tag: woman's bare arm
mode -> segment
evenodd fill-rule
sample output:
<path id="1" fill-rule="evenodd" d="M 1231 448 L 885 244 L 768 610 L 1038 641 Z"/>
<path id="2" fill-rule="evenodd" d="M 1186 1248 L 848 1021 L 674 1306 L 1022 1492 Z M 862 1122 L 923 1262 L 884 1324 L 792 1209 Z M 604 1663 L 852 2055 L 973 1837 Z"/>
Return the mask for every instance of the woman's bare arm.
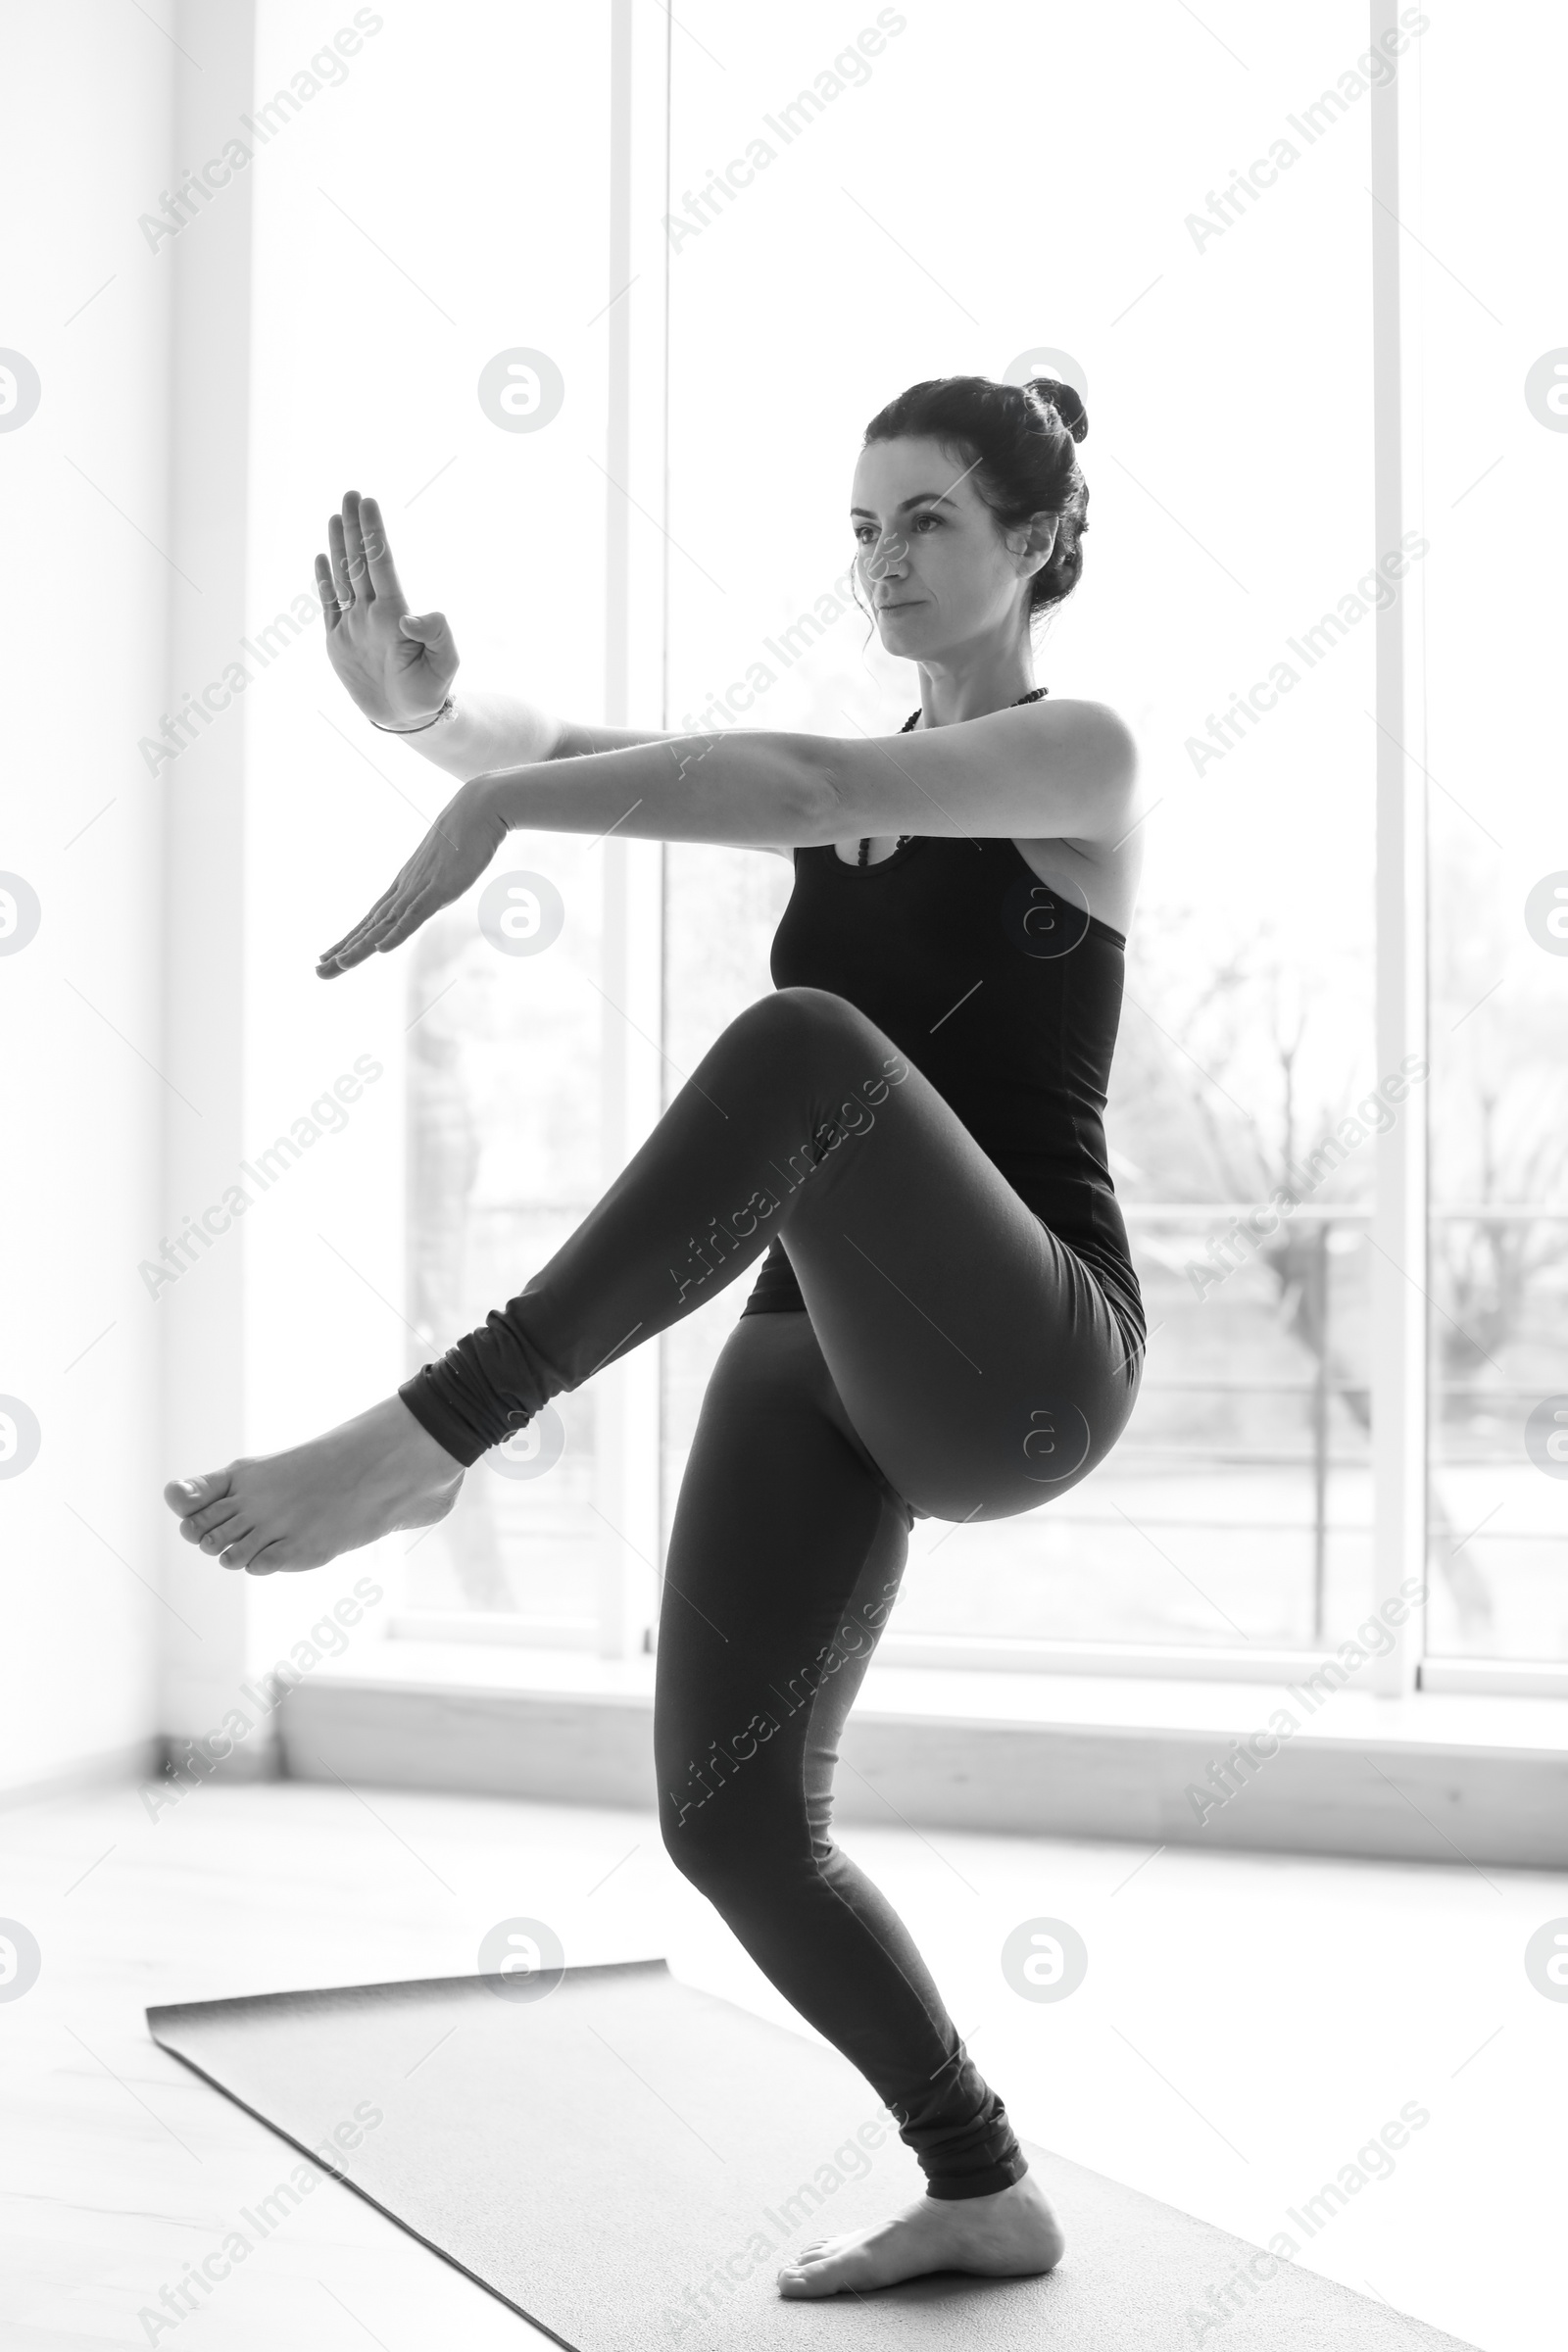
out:
<path id="1" fill-rule="evenodd" d="M 516 697 L 492 690 L 454 690 L 452 713 L 434 726 L 410 734 L 411 747 L 460 781 L 499 769 L 645 745 L 671 739 L 662 731 L 603 726 L 562 718 Z M 420 616 L 416 626 L 440 616 Z"/>
<path id="2" fill-rule="evenodd" d="M 1119 716 L 1103 704 L 1062 697 L 906 735 L 821 740 L 821 760 L 828 781 L 817 831 L 800 837 L 803 846 L 864 835 L 915 834 L 951 838 L 1015 837 L 1111 845 L 1123 838 L 1136 812 L 1138 761 L 1134 737 Z"/>
<path id="3" fill-rule="evenodd" d="M 491 812 L 509 830 L 618 831 L 634 837 L 756 846 L 780 840 L 810 848 L 859 836 L 906 833 L 948 838 L 1033 837 L 1112 843 L 1125 833 L 1138 779 L 1135 740 L 1114 711 L 1096 702 L 1064 700 L 995 712 L 915 734 L 847 738 L 755 728 L 658 738 L 638 746 L 581 755 L 568 778 L 543 763 L 486 773 L 479 782 Z"/>

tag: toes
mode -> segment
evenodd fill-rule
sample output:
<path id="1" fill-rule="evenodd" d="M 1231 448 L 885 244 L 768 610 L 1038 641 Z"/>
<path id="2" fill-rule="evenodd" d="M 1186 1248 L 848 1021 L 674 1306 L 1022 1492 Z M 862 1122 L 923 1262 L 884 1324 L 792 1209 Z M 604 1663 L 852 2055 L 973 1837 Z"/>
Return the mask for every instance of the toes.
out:
<path id="1" fill-rule="evenodd" d="M 797 2262 L 780 2270 L 775 2282 L 786 2297 L 805 2298 L 821 2297 L 836 2291 L 832 2270 L 820 2263 L 805 2264 Z"/>
<path id="2" fill-rule="evenodd" d="M 240 1570 L 248 1568 L 252 1560 L 268 1540 L 264 1530 L 247 1528 L 242 1532 L 225 1531 L 230 1537 L 220 1556 L 220 1562 L 225 1569 Z"/>
<path id="3" fill-rule="evenodd" d="M 238 1517 L 238 1505 L 227 1498 L 213 1508 L 212 1514 L 193 1515 L 180 1521 L 178 1531 L 182 1540 L 194 1545 L 201 1545 L 209 1534 L 226 1524 L 236 1521 Z"/>
<path id="4" fill-rule="evenodd" d="M 246 1572 L 253 1575 L 268 1575 L 285 1570 L 291 1563 L 287 1555 L 287 1547 L 284 1539 L 273 1538 L 256 1546 L 245 1563 Z"/>
<path id="5" fill-rule="evenodd" d="M 163 1491 L 165 1499 L 182 1519 L 201 1512 L 203 1508 L 226 1494 L 229 1490 L 229 1474 L 226 1470 L 203 1475 L 190 1480 L 167 1483 Z"/>
<path id="6" fill-rule="evenodd" d="M 225 1497 L 181 1522 L 180 1531 L 183 1538 L 211 1553 L 220 1551 L 251 1522 L 235 1498 Z"/>
<path id="7" fill-rule="evenodd" d="M 239 1496 L 230 1490 L 226 1490 L 187 1516 L 182 1522 L 183 1528 L 201 1537 L 213 1529 L 234 1519 L 242 1507 Z"/>

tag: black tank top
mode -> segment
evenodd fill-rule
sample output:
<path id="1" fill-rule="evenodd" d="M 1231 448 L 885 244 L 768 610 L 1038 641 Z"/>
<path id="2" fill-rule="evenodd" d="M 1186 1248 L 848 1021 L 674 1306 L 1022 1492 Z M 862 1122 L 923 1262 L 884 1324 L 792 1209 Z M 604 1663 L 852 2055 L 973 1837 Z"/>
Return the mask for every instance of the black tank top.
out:
<path id="1" fill-rule="evenodd" d="M 1030 1209 L 1090 1265 L 1133 1335 L 1145 1335 L 1142 1298 L 1108 1167 L 1102 1115 L 1122 999 L 1125 936 L 1040 880 L 1010 838 L 911 837 L 877 864 L 851 865 L 829 844 L 794 850 L 795 885 L 771 944 L 770 968 L 775 987 L 809 986 L 841 995 L 878 1024 L 940 1093 Z M 805 1307 L 786 1252 L 775 1238 L 743 1313 Z"/>

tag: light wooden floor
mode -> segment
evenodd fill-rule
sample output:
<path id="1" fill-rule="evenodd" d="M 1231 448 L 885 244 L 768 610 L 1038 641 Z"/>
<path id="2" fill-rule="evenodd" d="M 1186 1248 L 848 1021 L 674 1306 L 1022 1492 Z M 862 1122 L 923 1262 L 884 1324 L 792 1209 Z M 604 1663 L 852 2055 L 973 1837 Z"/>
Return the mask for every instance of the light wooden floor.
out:
<path id="1" fill-rule="evenodd" d="M 1412 2100 L 1431 2112 L 1388 2179 L 1368 2181 L 1301 2259 L 1492 2352 L 1559 2352 L 1560 2112 L 1568 2009 L 1531 1989 L 1521 1960 L 1529 1934 L 1568 1910 L 1568 1883 L 1529 1873 L 1221 1855 L 856 1827 L 845 1838 L 907 1917 L 975 2053 L 1025 2135 L 1261 2242 Z M 195 1789 L 154 1824 L 127 1788 L 0 1814 L 0 1915 L 29 1926 L 45 1955 L 39 1983 L 0 2008 L 0 2338 L 9 2352 L 147 2344 L 139 2314 L 293 2169 L 293 2151 L 149 2042 L 141 2015 L 147 2003 L 472 1971 L 480 1935 L 502 1916 L 548 1919 L 574 1962 L 664 1952 L 678 1974 L 789 2025 L 798 2023 L 662 1855 L 651 1814 L 283 1784 Z M 516 2346 L 546 2340 L 335 2182 L 324 2180 L 194 2313 L 151 2340 L 228 2352 Z M 1088 1942 L 1089 1977 L 1067 2002 L 1031 2003 L 1008 1989 L 998 1959 L 1009 1929 L 1039 1916 L 1067 1919 Z"/>

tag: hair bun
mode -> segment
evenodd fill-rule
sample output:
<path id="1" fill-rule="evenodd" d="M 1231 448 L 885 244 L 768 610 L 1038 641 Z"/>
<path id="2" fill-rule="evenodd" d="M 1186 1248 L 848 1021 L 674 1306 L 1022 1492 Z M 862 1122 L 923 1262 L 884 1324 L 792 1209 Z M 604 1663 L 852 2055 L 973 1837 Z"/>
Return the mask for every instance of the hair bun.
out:
<path id="1" fill-rule="evenodd" d="M 1056 379 L 1043 376 L 1030 379 L 1027 388 L 1054 407 L 1075 443 L 1080 443 L 1087 437 L 1088 427 L 1087 412 L 1083 399 L 1072 386 Z"/>

